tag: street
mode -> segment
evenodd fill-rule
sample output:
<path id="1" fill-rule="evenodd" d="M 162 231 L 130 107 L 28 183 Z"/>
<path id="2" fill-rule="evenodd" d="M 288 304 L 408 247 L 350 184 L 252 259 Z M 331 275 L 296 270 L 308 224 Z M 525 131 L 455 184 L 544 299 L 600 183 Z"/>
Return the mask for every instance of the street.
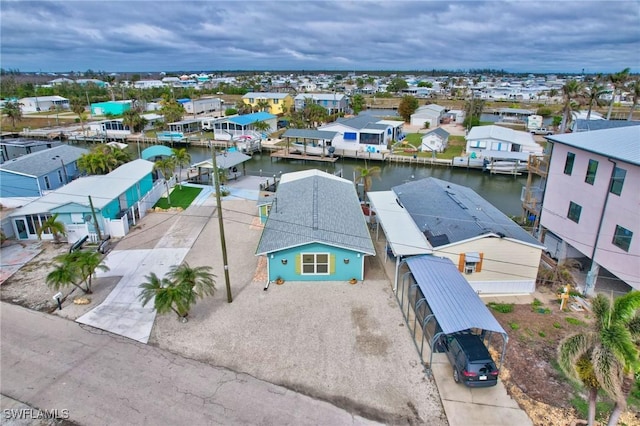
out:
<path id="1" fill-rule="evenodd" d="M 82 425 L 205 424 L 360 425 L 373 423 L 327 403 L 254 378 L 250 376 L 185 358 L 166 351 L 44 313 L 33 311 L 3 302 L 0 306 L 1 347 L 0 376 L 0 393 L 42 410 L 68 410 L 69 420 Z"/>

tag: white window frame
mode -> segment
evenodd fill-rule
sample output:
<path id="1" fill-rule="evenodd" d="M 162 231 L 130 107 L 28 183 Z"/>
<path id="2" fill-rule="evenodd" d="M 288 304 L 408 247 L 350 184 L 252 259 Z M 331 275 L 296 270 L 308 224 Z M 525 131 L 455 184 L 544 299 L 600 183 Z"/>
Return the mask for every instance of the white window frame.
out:
<path id="1" fill-rule="evenodd" d="M 307 252 L 305 253 L 301 253 L 300 259 L 301 263 L 300 268 L 301 275 L 330 275 L 331 265 L 330 266 L 331 258 L 330 253 L 325 252 L 321 252 L 317 253 L 313 252 L 311 253 Z M 326 265 L 328 271 L 324 272 L 318 272 L 318 265 Z M 313 263 L 305 263 L 304 258 L 307 256 L 313 256 Z M 313 272 L 305 272 L 305 266 L 310 266 L 308 265 L 313 265 Z M 327 258 L 326 262 L 318 262 L 318 256 L 326 256 Z"/>

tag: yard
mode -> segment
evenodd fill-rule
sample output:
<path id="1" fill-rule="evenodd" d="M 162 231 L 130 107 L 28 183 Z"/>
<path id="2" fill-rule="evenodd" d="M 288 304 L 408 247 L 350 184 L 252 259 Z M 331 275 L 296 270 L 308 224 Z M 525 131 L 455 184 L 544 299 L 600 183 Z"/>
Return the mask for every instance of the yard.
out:
<path id="1" fill-rule="evenodd" d="M 407 136 L 403 142 L 394 148 L 394 155 L 398 155 L 415 156 L 423 158 L 432 158 L 432 152 L 415 152 L 414 149 L 416 150 L 420 147 L 423 134 L 419 133 L 412 133 L 407 135 Z M 448 146 L 444 152 L 435 154 L 437 159 L 452 159 L 457 156 L 460 156 L 465 149 L 466 143 L 464 136 L 452 136 L 449 137 Z"/>
<path id="2" fill-rule="evenodd" d="M 193 201 L 199 194 L 202 190 L 202 188 L 193 187 L 189 186 L 175 186 L 170 195 L 171 204 L 170 205 L 166 197 L 163 197 L 159 199 L 154 207 L 158 207 L 163 209 L 167 209 L 171 207 L 180 207 L 184 209 L 190 206 Z"/>

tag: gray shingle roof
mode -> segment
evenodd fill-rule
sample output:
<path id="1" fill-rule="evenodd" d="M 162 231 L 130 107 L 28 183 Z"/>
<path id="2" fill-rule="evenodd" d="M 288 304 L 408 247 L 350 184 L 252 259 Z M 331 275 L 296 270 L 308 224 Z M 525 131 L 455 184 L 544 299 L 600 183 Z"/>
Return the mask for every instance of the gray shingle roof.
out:
<path id="1" fill-rule="evenodd" d="M 480 196 L 470 188 L 434 178 L 427 178 L 407 183 L 392 188 L 402 204 L 412 217 L 418 227 L 427 237 L 432 246 L 437 247 L 470 239 L 487 234 L 495 234 L 537 246 L 544 247 L 541 243 L 487 201 Z"/>
<path id="2" fill-rule="evenodd" d="M 62 167 L 62 161 L 65 165 L 75 161 L 83 154 L 87 153 L 88 150 L 67 145 L 60 145 L 48 149 L 24 155 L 6 162 L 0 165 L 0 170 L 12 171 L 16 173 L 38 177 L 49 173 Z"/>
<path id="3" fill-rule="evenodd" d="M 431 134 L 435 134 L 439 136 L 443 139 L 447 139 L 450 135 L 451 134 L 444 129 L 440 127 L 438 127 L 425 133 L 425 135 Z"/>
<path id="4" fill-rule="evenodd" d="M 363 115 L 350 118 L 338 118 L 335 122 L 357 129 L 362 129 L 366 127 L 370 124 L 376 124 L 379 120 L 375 117 L 366 115 Z"/>
<path id="5" fill-rule="evenodd" d="M 353 183 L 347 180 L 316 170 L 307 170 L 300 172 L 288 173 L 283 176 L 278 188 L 256 252 L 259 255 L 316 242 L 349 249 L 373 255 L 375 251 Z"/>
<path id="6" fill-rule="evenodd" d="M 635 122 L 639 124 L 634 126 L 597 130 L 586 132 L 568 133 L 557 135 L 548 136 L 547 139 L 553 142 L 561 143 L 570 146 L 636 165 L 640 165 L 640 122 Z"/>
<path id="7" fill-rule="evenodd" d="M 289 129 L 281 136 L 287 138 L 299 138 L 319 140 L 322 139 L 333 139 L 338 132 L 327 131 L 323 131 L 308 129 Z"/>

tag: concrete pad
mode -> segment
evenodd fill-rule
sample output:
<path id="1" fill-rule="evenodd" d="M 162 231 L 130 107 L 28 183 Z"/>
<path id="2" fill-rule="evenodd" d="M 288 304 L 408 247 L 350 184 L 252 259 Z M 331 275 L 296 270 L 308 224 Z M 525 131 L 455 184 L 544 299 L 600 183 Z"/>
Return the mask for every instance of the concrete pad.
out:
<path id="1" fill-rule="evenodd" d="M 34 243 L 32 242 L 28 243 L 17 242 L 12 244 L 6 242 L 0 249 L 0 257 L 2 265 L 0 269 L 0 284 L 4 283 L 9 278 L 23 266 L 42 251 L 42 245 L 40 242 Z"/>
<path id="2" fill-rule="evenodd" d="M 521 426 L 534 425 L 524 411 L 518 408 L 514 409 L 504 408 L 496 409 L 496 406 L 475 404 L 471 406 L 465 403 L 452 401 L 447 401 L 443 400 L 443 403 L 447 417 L 450 426 L 496 426 L 500 425 L 509 426 L 516 425 Z"/>

